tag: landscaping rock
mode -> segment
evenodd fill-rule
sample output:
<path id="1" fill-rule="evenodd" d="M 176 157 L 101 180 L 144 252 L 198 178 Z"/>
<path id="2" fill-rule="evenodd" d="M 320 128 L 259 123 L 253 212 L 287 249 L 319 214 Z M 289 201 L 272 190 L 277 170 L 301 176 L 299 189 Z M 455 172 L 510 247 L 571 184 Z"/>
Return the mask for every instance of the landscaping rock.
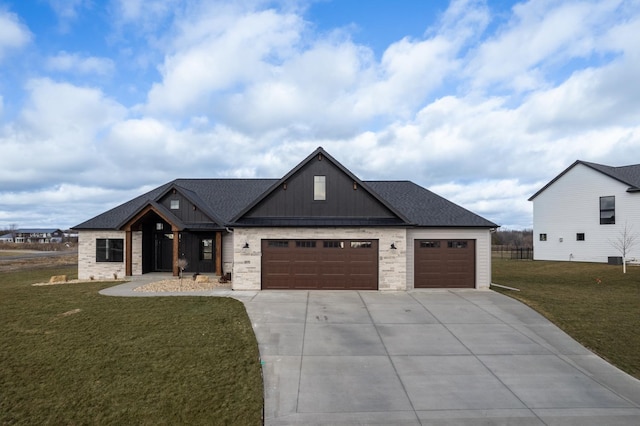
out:
<path id="1" fill-rule="evenodd" d="M 206 283 L 210 282 L 209 276 L 205 275 L 197 275 L 195 280 L 197 284 L 198 283 Z"/>
<path id="2" fill-rule="evenodd" d="M 68 281 L 67 276 L 68 275 L 55 275 L 50 278 L 49 283 L 53 284 L 58 283 L 63 283 Z"/>

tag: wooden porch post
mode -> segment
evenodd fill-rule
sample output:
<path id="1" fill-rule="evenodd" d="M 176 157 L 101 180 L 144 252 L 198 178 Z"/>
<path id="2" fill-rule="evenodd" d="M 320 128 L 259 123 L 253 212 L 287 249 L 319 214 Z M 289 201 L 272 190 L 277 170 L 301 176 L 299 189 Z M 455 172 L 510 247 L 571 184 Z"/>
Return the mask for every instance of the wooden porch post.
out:
<path id="1" fill-rule="evenodd" d="M 132 276 L 132 256 L 133 258 L 132 249 L 132 232 L 130 228 L 126 230 L 125 249 L 125 276 Z"/>
<path id="2" fill-rule="evenodd" d="M 179 274 L 178 259 L 179 261 L 179 231 L 173 230 L 173 257 L 172 255 L 173 261 L 173 276 L 178 276 Z"/>
<path id="3" fill-rule="evenodd" d="M 221 276 L 222 274 L 222 232 L 216 232 L 215 249 L 216 257 L 215 261 L 216 275 Z"/>

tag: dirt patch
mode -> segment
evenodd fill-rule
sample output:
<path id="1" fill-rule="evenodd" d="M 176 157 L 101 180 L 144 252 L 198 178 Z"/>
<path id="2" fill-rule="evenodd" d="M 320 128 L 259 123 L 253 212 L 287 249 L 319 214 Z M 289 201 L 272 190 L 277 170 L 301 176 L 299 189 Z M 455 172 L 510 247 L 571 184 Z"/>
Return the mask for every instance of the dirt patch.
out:
<path id="1" fill-rule="evenodd" d="M 231 289 L 231 282 L 223 283 L 219 283 L 218 280 L 211 280 L 208 282 L 201 282 L 195 281 L 190 278 L 186 278 L 181 280 L 178 278 L 173 278 L 152 283 L 135 288 L 134 291 L 141 292 L 173 292 L 196 291 L 212 290 L 218 288 L 224 288 Z"/>
<path id="2" fill-rule="evenodd" d="M 56 267 L 60 266 L 77 265 L 78 259 L 77 253 L 72 253 L 61 255 L 19 259 L 3 260 L 0 257 L 0 272 L 40 268 Z"/>
<path id="3" fill-rule="evenodd" d="M 116 279 L 118 280 L 111 279 L 89 280 L 82 280 L 76 279 L 74 280 L 70 280 L 62 282 L 51 282 L 35 283 L 31 286 L 53 286 L 71 284 L 84 284 L 93 283 L 106 282 L 123 283 L 127 281 L 123 279 Z"/>

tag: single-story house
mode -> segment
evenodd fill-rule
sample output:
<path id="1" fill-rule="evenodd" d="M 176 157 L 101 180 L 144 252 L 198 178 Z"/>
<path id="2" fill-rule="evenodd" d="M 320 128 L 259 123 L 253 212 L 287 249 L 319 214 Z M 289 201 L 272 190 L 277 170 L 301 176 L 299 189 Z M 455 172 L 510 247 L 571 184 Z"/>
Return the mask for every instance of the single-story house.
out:
<path id="1" fill-rule="evenodd" d="M 44 243 L 61 242 L 64 234 L 60 229 L 36 228 L 31 229 L 18 229 L 0 237 L 0 241 L 4 242 L 27 243 Z"/>
<path id="2" fill-rule="evenodd" d="M 176 179 L 74 227 L 79 235 L 79 278 L 139 275 L 156 271 L 179 273 L 179 263 L 188 263 L 184 271 L 189 274 L 200 273 L 231 274 L 233 290 L 276 289 L 351 289 L 396 290 L 436 287 L 488 288 L 491 281 L 491 232 L 497 225 L 409 181 L 362 181 L 325 151 L 320 147 L 280 179 Z"/>
<path id="3" fill-rule="evenodd" d="M 616 167 L 577 160 L 528 199 L 533 202 L 534 260 L 604 262 L 622 257 L 620 251 L 615 247 L 615 243 L 624 233 L 626 228 L 628 235 L 640 234 L 640 164 Z M 640 235 L 637 243 L 627 254 L 627 259 L 640 258 Z"/>

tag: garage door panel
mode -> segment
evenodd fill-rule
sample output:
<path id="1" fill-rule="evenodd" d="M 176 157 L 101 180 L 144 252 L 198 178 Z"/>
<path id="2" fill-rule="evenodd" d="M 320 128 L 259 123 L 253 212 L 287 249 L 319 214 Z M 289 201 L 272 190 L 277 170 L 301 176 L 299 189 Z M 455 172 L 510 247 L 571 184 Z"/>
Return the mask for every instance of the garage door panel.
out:
<path id="1" fill-rule="evenodd" d="M 378 283 L 378 240 L 292 240 L 288 241 L 278 240 L 262 240 L 262 289 L 377 289 Z"/>
<path id="2" fill-rule="evenodd" d="M 475 240 L 415 240 L 414 245 L 414 288 L 475 288 Z"/>

